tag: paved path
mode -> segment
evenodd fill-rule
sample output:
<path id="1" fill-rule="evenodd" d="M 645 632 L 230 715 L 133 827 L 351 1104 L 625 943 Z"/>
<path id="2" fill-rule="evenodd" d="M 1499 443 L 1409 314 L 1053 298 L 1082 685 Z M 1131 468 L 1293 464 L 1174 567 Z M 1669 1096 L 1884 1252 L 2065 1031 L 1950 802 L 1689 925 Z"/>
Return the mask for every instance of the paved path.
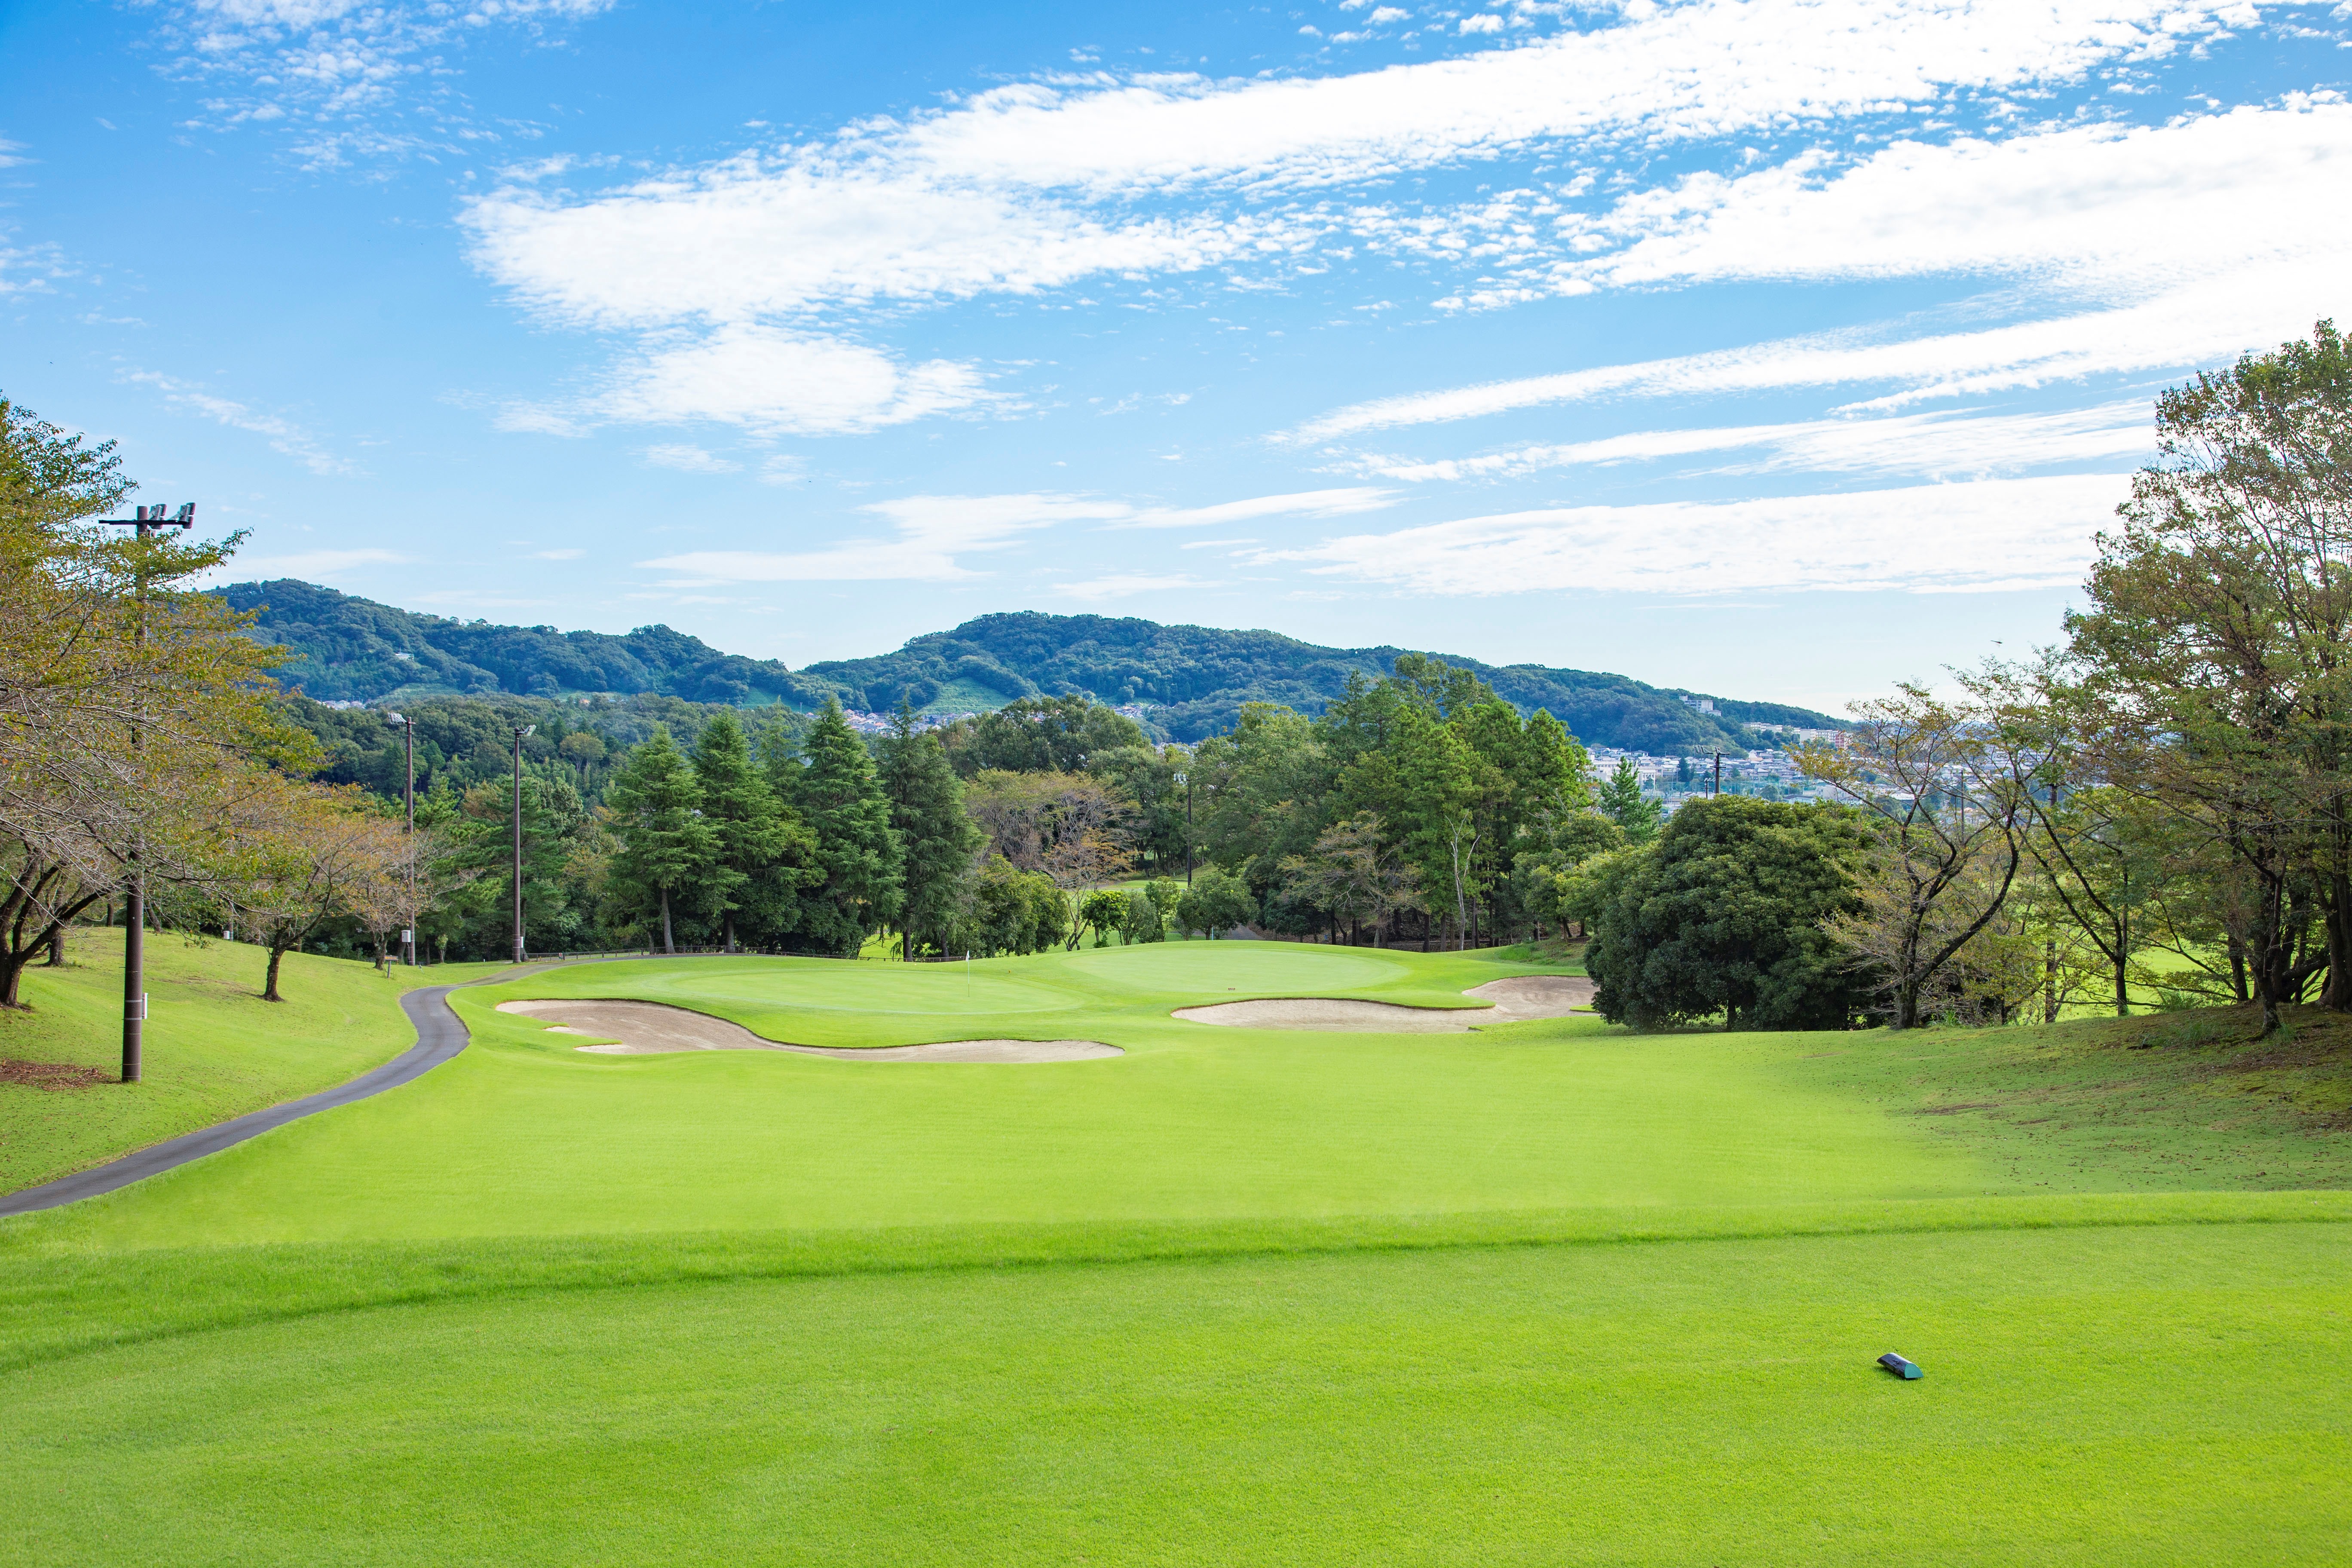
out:
<path id="1" fill-rule="evenodd" d="M 468 1042 L 468 1032 L 445 1000 L 452 986 L 417 988 L 404 994 L 399 1002 L 417 1031 L 417 1043 L 399 1057 L 332 1089 L 265 1109 L 145 1148 L 110 1163 L 12 1194 L 0 1194 L 0 1216 L 35 1212 L 107 1193 L 225 1149 L 293 1121 L 359 1100 L 408 1082 L 461 1052 Z"/>

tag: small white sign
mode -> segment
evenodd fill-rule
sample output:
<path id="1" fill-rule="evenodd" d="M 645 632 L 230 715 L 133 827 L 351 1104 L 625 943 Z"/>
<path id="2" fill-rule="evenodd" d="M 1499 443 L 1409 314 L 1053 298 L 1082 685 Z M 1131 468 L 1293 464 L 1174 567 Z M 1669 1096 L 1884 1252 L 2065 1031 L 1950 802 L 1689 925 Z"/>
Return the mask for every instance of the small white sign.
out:
<path id="1" fill-rule="evenodd" d="M 404 944 L 413 942 L 414 939 L 413 929 L 404 928 L 401 933 L 401 940 Z"/>

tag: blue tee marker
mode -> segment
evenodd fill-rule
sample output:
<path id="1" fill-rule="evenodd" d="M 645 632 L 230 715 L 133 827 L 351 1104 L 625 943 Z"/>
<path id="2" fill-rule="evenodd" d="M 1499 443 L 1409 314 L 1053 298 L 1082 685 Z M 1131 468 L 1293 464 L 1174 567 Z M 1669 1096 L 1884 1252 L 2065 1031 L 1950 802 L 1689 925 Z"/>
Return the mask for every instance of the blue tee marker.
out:
<path id="1" fill-rule="evenodd" d="M 1925 1375 L 1922 1368 L 1897 1353 L 1889 1352 L 1877 1358 L 1877 1363 L 1900 1378 L 1906 1380 L 1917 1379 Z"/>

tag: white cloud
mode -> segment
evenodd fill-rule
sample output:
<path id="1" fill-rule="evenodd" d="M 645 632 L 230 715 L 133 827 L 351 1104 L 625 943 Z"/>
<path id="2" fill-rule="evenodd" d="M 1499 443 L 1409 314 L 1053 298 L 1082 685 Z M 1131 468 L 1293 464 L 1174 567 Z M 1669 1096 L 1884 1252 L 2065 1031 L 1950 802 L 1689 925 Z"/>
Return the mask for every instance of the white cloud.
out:
<path id="1" fill-rule="evenodd" d="M 686 581 L 670 586 L 727 582 L 887 580 L 952 581 L 981 575 L 960 563 L 960 555 L 1005 549 L 1037 531 L 1069 522 L 1147 527 L 1186 527 L 1276 515 L 1340 516 L 1391 504 L 1390 492 L 1364 486 L 1252 499 L 1201 508 L 1167 508 L 1051 492 L 976 496 L 925 495 L 868 504 L 858 510 L 893 524 L 892 537 L 850 539 L 810 552 L 715 551 L 688 552 L 640 563 L 645 567 L 680 574 Z"/>
<path id="2" fill-rule="evenodd" d="M 212 90 L 199 122 L 216 130 L 284 121 L 301 137 L 295 150 L 314 167 L 446 148 L 463 141 L 496 140 L 517 130 L 511 121 L 489 126 L 473 125 L 445 94 L 430 90 L 457 72 L 449 55 L 493 26 L 519 26 L 530 33 L 590 17 L 609 7 L 613 0 L 415 0 L 406 4 L 368 0 L 186 0 L 164 8 L 160 28 L 173 76 Z"/>
<path id="3" fill-rule="evenodd" d="M 71 275 L 74 269 L 68 265 L 62 249 L 51 241 L 19 247 L 0 242 L 0 298 L 17 293 L 51 292 L 56 281 Z"/>
<path id="4" fill-rule="evenodd" d="M 415 559 L 382 548 L 320 550 L 234 560 L 212 574 L 218 580 L 268 580 L 286 577 L 316 580 L 347 576 L 366 568 L 405 563 Z"/>
<path id="5" fill-rule="evenodd" d="M 205 416 L 224 426 L 262 436 L 273 450 L 295 459 L 314 474 L 324 476 L 348 476 L 362 471 L 326 448 L 319 440 L 295 423 L 278 416 L 257 412 L 244 404 L 223 398 L 157 373 L 131 372 L 124 379 L 156 388 L 173 407 Z"/>
<path id="6" fill-rule="evenodd" d="M 2336 195 L 2352 183 L 2352 103 L 2303 101 L 2274 109 L 2245 108 L 2157 127 L 2084 126 L 1993 142 L 1965 138 L 1939 145 L 1900 142 L 1844 170 L 1827 169 L 1818 154 L 1734 179 L 1704 174 L 1622 200 L 1592 232 L 1633 242 L 1602 259 L 1564 264 L 1563 274 L 1612 287 L 1771 279 L 1860 279 L 1977 272 L 2032 279 L 2052 286 L 2150 293 L 2241 268 L 2352 254 L 2352 212 Z"/>
<path id="7" fill-rule="evenodd" d="M 648 464 L 686 472 L 711 475 L 732 473 L 740 470 L 740 464 L 719 457 L 696 445 L 680 443 L 655 445 L 645 449 L 643 457 Z"/>
<path id="8" fill-rule="evenodd" d="M 1348 214 L 1272 207 L 1139 217 L 1129 203 L 1197 193 L 1334 188 L 1572 140 L 1588 154 L 1613 138 L 1656 144 L 1903 109 L 1961 91 L 2070 80 L 2105 59 L 2155 52 L 2218 26 L 2208 10 L 2146 0 L 1693 0 L 1630 7 L 1616 25 L 1438 61 L 1331 77 L 1223 80 L 1177 73 L 1120 79 L 1100 73 L 996 88 L 925 115 L 855 122 L 829 139 L 729 158 L 582 198 L 511 182 L 465 208 L 478 266 L 535 307 L 567 319 L 607 324 L 749 320 L 852 302 L 1027 292 L 1103 273 L 1131 275 L 1293 256 Z"/>
<path id="9" fill-rule="evenodd" d="M 1490 34 L 1500 33 L 1504 28 L 1503 19 L 1498 16 L 1489 13 L 1483 13 L 1463 18 L 1458 25 L 1458 31 L 1460 35 Z"/>
<path id="10" fill-rule="evenodd" d="M 2083 374 L 2183 368 L 2280 342 L 2341 307 L 2343 267 L 2352 255 L 2352 209 L 2336 196 L 2352 173 L 2352 104 L 2303 101 L 2275 110 L 2245 109 L 2148 129 L 2079 128 L 1993 142 L 1892 146 L 1829 179 L 1815 157 L 1732 181 L 1706 176 L 1627 198 L 1591 230 L 1598 244 L 1639 236 L 1606 258 L 1534 268 L 1512 286 L 1521 294 L 1572 286 L 1670 286 L 1779 278 L 1841 279 L 1971 272 L 2004 276 L 2060 300 L 2100 298 L 2112 307 L 1969 331 L 1891 341 L 1859 331 L 1791 339 L 1735 350 L 1373 400 L 1307 420 L 1286 438 L 1305 441 L 1602 396 L 1692 395 L 1844 384 L 1886 383 L 1899 390 L 1869 405 L 1883 407 L 1927 396 L 2027 387 Z"/>
<path id="11" fill-rule="evenodd" d="M 1391 532 L 1337 538 L 1312 547 L 1250 552 L 1255 564 L 1299 563 L 1315 574 L 1382 584 L 1412 593 L 1458 595 L 1570 591 L 1706 595 L 1738 592 L 1824 590 L 1980 591 L 2063 586 L 2077 583 L 2093 555 L 2092 539 L 2129 489 L 2123 476 L 2092 475 L 1927 486 L 1867 492 L 1722 502 L 1541 510 L 1472 518 Z"/>
<path id="12" fill-rule="evenodd" d="M 1396 504 L 1396 493 L 1375 487 L 1348 487 L 1320 490 L 1276 495 L 1196 508 L 1143 507 L 1129 510 L 1113 524 L 1124 528 L 1186 528 L 1220 525 L 1276 516 L 1332 517 L 1381 510 Z"/>
<path id="13" fill-rule="evenodd" d="M 1208 587 L 1215 584 L 1181 574 L 1121 574 L 1056 585 L 1054 591 L 1058 595 L 1087 603 L 1098 603 L 1150 593 Z"/>
<path id="14" fill-rule="evenodd" d="M 1883 341 L 1883 334 L 1855 331 L 1780 340 L 1738 349 L 1377 399 L 1316 416 L 1276 439 L 1299 442 L 1329 440 L 1373 430 L 1486 416 L 1519 409 L 1609 397 L 1687 397 L 1806 387 L 1885 384 L 1899 390 L 1853 407 L 1890 407 L 1928 397 L 2014 390 L 2096 374 L 2175 369 L 2208 364 L 2307 333 L 2314 320 L 2340 309 L 2341 270 L 2313 262 L 2255 269 L 2178 289 L 2146 302 L 1973 331 Z"/>
<path id="15" fill-rule="evenodd" d="M 741 426 L 763 435 L 854 434 L 1001 402 L 973 366 L 942 359 L 910 365 L 880 350 L 820 333 L 737 323 L 698 337 L 668 337 L 622 363 L 599 392 L 555 406 L 519 403 L 502 410 L 496 422 L 504 429 L 570 436 L 609 424 L 657 425 L 704 421 Z M 663 446 L 647 452 L 650 460 L 685 467 L 677 455 L 700 449 L 690 446 Z"/>
<path id="16" fill-rule="evenodd" d="M 1643 431 L 1575 443 L 1534 445 L 1467 458 L 1427 460 L 1367 456 L 1346 466 L 1405 482 L 1507 479 L 1543 470 L 1751 451 L 1759 456 L 1717 466 L 1721 472 L 1801 471 L 1897 474 L 1936 479 L 1983 477 L 2053 465 L 2140 458 L 2153 453 L 2152 420 L 2147 404 L 2135 401 L 2051 413 L 1989 415 L 1940 412 L 1888 417 L 1833 419 L 1758 426 Z"/>
<path id="17" fill-rule="evenodd" d="M 1279 217 L 1202 216 L 1101 220 L 1029 193 L 957 185 L 887 169 L 837 167 L 807 153 L 772 162 L 750 155 L 572 204 L 516 185 L 481 196 L 464 210 L 476 264 L 538 310 L 570 321 L 639 327 L 691 320 L 730 321 L 887 300 L 965 298 L 986 292 L 1028 293 L 1103 272 L 1186 272 L 1246 256 L 1298 250 L 1314 231 Z"/>

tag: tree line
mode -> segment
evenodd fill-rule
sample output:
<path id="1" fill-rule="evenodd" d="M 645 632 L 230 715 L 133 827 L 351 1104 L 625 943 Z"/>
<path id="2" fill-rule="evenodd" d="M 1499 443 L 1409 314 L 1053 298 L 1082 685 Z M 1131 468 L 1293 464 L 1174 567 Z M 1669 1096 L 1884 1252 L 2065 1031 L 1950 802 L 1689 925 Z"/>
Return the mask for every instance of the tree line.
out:
<path id="1" fill-rule="evenodd" d="M 1562 909 L 1592 928 L 1589 962 L 1604 1014 L 1647 1026 L 1714 1019 L 1790 1027 L 2056 1019 L 2069 1006 L 2242 1005 L 2256 1008 L 2266 1036 L 2295 1003 L 2352 1009 L 2352 354 L 2330 321 L 2311 334 L 2165 392 L 2155 405 L 2158 458 L 2137 472 L 2056 645 L 1954 673 L 1947 691 L 1913 684 L 1856 707 L 1844 745 L 1810 747 L 1803 765 L 1841 804 L 1805 808 L 1725 799 L 1686 805 L 1653 843 L 1596 853 L 1564 879 Z"/>
<path id="2" fill-rule="evenodd" d="M 1248 702 L 1227 732 L 1174 746 L 1086 695 L 1034 696 L 928 731 L 903 703 L 892 733 L 861 737 L 833 702 L 811 716 L 769 708 L 539 705 L 520 770 L 524 936 L 532 951 L 704 947 L 851 955 L 882 934 L 908 959 L 1255 931 L 1324 942 L 1462 946 L 1580 937 L 1604 1015 L 1640 1026 L 1826 1027 L 2055 1017 L 2068 1006 L 2247 1003 L 2272 1029 L 2292 1004 L 2352 1005 L 2352 357 L 2325 321 L 2309 339 L 2200 376 L 2158 401 L 2158 458 L 2137 474 L 2059 645 L 1859 705 L 1841 743 L 1808 747 L 1802 763 L 1834 804 L 1691 797 L 1669 816 L 1627 764 L 1599 779 L 1579 739 L 1544 710 L 1524 714 L 1474 671 L 1406 653 L 1380 677 L 1356 671 L 1319 713 Z M 0 826 L 9 875 L 0 911 L 0 1000 L 68 922 L 105 919 L 129 876 L 147 878 L 166 923 L 262 941 L 278 954 L 320 942 L 383 954 L 392 932 L 414 928 L 431 957 L 503 955 L 512 904 L 515 712 L 457 699 L 420 705 L 417 832 L 404 832 L 384 720 L 281 696 L 245 617 L 189 586 L 238 542 L 130 538 L 92 523 L 131 492 L 116 458 L 5 404 L 5 617 L 0 617 Z"/>

